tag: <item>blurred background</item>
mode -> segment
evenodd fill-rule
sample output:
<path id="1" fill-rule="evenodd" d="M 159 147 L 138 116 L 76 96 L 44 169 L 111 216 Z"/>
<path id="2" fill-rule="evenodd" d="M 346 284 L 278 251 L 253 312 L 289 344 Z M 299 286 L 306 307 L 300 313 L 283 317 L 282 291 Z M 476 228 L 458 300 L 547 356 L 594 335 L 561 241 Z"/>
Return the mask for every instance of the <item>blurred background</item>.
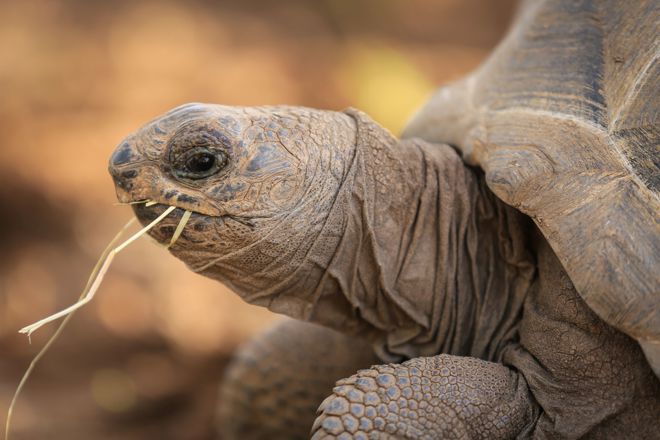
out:
<path id="1" fill-rule="evenodd" d="M 332 109 L 356 106 L 396 133 L 436 86 L 459 78 L 479 64 L 504 34 L 514 9 L 513 0 L 320 0 L 130 1 L 0 0 L 0 323 L 0 421 L 4 427 L 6 410 L 21 375 L 55 328 L 53 324 L 33 335 L 32 345 L 16 330 L 75 302 L 101 250 L 132 214 L 127 207 L 116 206 L 112 182 L 106 172 L 107 158 L 122 138 L 151 118 L 181 103 L 196 101 L 237 105 L 290 104 Z M 217 384 L 229 358 L 238 345 L 280 317 L 245 304 L 223 286 L 190 273 L 184 265 L 144 238 L 118 256 L 95 300 L 78 314 L 32 375 L 16 408 L 12 439 L 211 439 Z"/>

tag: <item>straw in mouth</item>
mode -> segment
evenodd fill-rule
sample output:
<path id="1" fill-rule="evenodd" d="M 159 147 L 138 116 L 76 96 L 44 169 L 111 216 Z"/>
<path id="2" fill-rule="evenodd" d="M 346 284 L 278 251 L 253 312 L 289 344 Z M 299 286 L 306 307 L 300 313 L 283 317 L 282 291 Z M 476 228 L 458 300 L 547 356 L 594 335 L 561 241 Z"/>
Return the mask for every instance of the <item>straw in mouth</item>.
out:
<path id="1" fill-rule="evenodd" d="M 9 440 L 10 425 L 14 407 L 19 395 L 35 366 L 58 337 L 75 311 L 91 301 L 99 288 L 115 256 L 129 245 L 142 236 L 168 216 L 176 207 L 171 205 L 155 219 L 119 245 L 115 246 L 121 236 L 134 222 L 135 218 L 131 219 L 117 234 L 110 242 L 95 265 L 83 291 L 76 303 L 56 313 L 23 328 L 19 332 L 25 334 L 30 338 L 31 334 L 42 326 L 60 318 L 65 317 L 55 332 L 32 361 L 19 383 L 8 410 L 5 429 L 5 440 Z M 171 247 L 180 237 L 193 212 L 185 210 L 167 247 Z M 130 203 L 134 204 L 145 203 L 146 207 L 156 205 L 158 202 L 146 200 Z"/>

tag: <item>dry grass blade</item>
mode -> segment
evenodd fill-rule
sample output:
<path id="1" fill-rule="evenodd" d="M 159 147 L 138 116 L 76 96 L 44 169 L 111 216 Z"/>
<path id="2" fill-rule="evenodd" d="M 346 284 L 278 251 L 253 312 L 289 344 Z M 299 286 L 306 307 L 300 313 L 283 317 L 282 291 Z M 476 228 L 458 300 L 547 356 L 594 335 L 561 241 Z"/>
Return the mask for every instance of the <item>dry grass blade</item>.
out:
<path id="1" fill-rule="evenodd" d="M 43 325 L 63 317 L 85 305 L 92 299 L 101 283 L 105 274 L 116 255 L 127 246 L 140 237 L 170 214 L 177 207 L 170 206 L 159 216 L 149 224 L 118 246 L 110 251 L 104 259 L 99 261 L 101 265 L 90 287 L 83 292 L 83 296 L 79 301 L 65 309 L 39 321 L 23 328 L 19 332 L 29 336 Z"/>
<path id="2" fill-rule="evenodd" d="M 63 316 L 65 317 L 48 341 L 34 358 L 20 381 L 9 406 L 5 428 L 5 440 L 9 440 L 9 432 L 12 416 L 17 399 L 36 365 L 63 331 L 66 325 L 77 310 L 92 300 L 113 260 L 116 255 L 159 223 L 173 211 L 177 208 L 171 205 L 154 220 L 119 245 L 115 247 L 117 242 L 124 232 L 136 219 L 131 219 L 110 242 L 101 255 L 90 275 L 80 297 L 76 303 L 50 316 L 21 329 L 20 333 L 27 333 L 28 337 L 42 326 Z M 168 246 L 172 246 L 181 235 L 192 214 L 192 211 L 185 211 Z M 146 206 L 152 206 L 157 202 L 146 202 Z"/>
<path id="3" fill-rule="evenodd" d="M 116 206 L 126 206 L 142 204 L 146 204 L 150 203 L 153 204 L 157 203 L 152 201 L 146 200 L 137 200 L 139 201 L 123 202 L 114 202 L 113 205 Z M 144 205 L 147 206 L 151 206 L 149 205 Z"/>
<path id="4" fill-rule="evenodd" d="M 5 428 L 5 440 L 9 440 L 10 426 L 14 408 L 17 400 L 24 386 L 36 365 L 49 349 L 62 332 L 75 311 L 74 310 L 61 322 L 57 329 L 37 354 L 32 361 L 21 379 L 12 399 L 8 410 Z M 87 282 L 86 286 L 80 297 L 81 300 L 92 284 L 101 265 L 101 262 L 105 260 L 108 256 L 125 231 L 135 222 L 134 217 L 119 231 L 104 250 L 101 255 Z"/>
<path id="5" fill-rule="evenodd" d="M 184 229 L 192 214 L 192 211 L 186 210 L 182 216 L 182 217 L 174 232 L 174 233 L 167 247 L 171 247 L 177 241 L 181 235 Z"/>
<path id="6" fill-rule="evenodd" d="M 115 256 L 133 242 L 143 235 L 169 215 L 176 207 L 170 206 L 154 220 L 119 245 L 115 246 L 117 242 L 126 229 L 133 223 L 135 219 L 131 219 L 110 242 L 101 255 L 95 266 L 79 299 L 75 304 L 35 323 L 21 329 L 20 333 L 27 333 L 28 337 L 41 326 L 65 316 L 65 318 L 48 341 L 31 362 L 20 382 L 10 404 L 8 411 L 5 429 L 5 440 L 9 440 L 10 424 L 16 401 L 35 366 L 59 336 L 75 311 L 91 301 L 99 287 Z M 186 210 L 183 215 L 167 247 L 172 246 L 180 236 L 193 212 Z M 157 203 L 152 201 L 142 202 L 147 206 L 151 206 Z"/>

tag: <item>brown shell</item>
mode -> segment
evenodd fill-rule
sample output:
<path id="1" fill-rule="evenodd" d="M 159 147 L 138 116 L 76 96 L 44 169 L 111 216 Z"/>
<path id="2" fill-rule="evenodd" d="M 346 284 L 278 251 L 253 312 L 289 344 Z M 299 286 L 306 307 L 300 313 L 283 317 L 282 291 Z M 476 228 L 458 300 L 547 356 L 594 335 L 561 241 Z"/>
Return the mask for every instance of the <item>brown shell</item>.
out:
<path id="1" fill-rule="evenodd" d="M 466 161 L 484 168 L 488 185 L 499 198 L 532 217 L 557 254 L 585 302 L 605 321 L 656 350 L 656 361 L 660 361 L 660 317 L 660 129 L 659 118 L 660 92 L 660 3 L 652 0 L 606 1 L 547 0 L 525 2 L 508 36 L 477 71 L 457 84 L 441 89 L 409 124 L 403 136 L 450 143 L 461 150 Z"/>

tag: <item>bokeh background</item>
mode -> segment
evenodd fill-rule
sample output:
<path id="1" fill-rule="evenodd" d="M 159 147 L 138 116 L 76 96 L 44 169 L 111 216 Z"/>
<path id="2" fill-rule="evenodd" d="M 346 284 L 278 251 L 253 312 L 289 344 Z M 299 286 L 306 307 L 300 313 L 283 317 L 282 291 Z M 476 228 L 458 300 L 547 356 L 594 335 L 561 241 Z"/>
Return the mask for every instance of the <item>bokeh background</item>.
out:
<path id="1" fill-rule="evenodd" d="M 119 140 L 146 121 L 176 105 L 192 101 L 237 105 L 288 104 L 334 109 L 357 106 L 396 133 L 436 86 L 458 78 L 478 65 L 506 31 L 514 6 L 513 0 L 322 0 L 128 1 L 0 0 L 0 305 L 0 421 L 4 427 L 5 413 L 19 379 L 33 356 L 55 329 L 52 325 L 35 334 L 31 345 L 16 330 L 74 302 L 102 248 L 131 215 L 127 207 L 115 206 L 113 186 L 106 170 L 107 159 Z M 262 309 L 246 305 L 221 285 L 192 274 L 178 261 L 144 238 L 118 256 L 94 302 L 78 314 L 33 374 L 16 409 L 12 439 L 211 439 L 217 384 L 228 359 L 239 344 L 279 318 Z"/>

